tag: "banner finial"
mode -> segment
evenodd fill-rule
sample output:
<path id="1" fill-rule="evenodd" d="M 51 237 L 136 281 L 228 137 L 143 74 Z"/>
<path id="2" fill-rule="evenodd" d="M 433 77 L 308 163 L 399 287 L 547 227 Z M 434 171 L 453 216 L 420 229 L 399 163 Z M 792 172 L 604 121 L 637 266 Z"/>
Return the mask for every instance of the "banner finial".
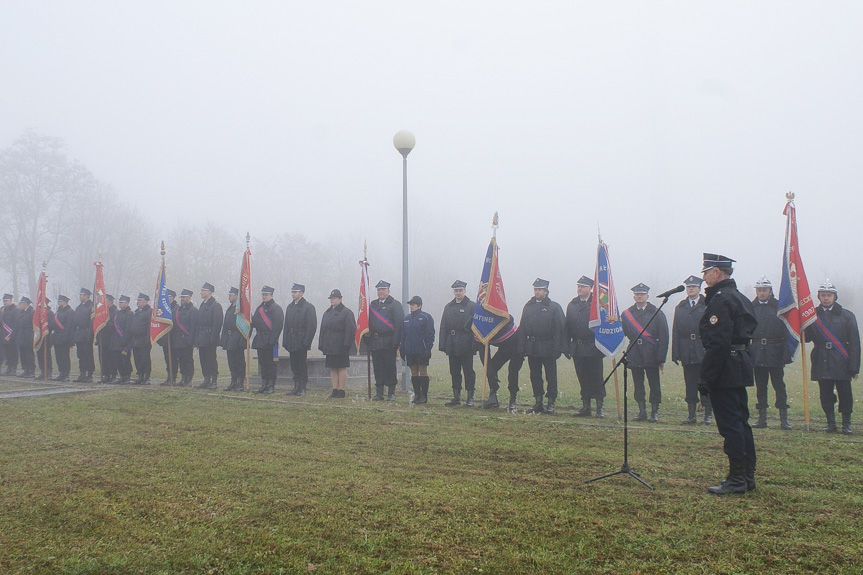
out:
<path id="1" fill-rule="evenodd" d="M 787 200 L 792 201 L 794 200 L 795 196 L 794 192 L 790 192 L 790 191 L 785 194 Z"/>

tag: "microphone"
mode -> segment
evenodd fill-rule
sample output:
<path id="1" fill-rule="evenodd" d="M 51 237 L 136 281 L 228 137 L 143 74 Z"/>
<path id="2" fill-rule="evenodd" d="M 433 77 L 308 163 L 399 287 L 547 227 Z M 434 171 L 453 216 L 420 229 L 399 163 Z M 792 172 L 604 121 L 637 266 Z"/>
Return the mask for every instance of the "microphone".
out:
<path id="1" fill-rule="evenodd" d="M 667 298 L 670 296 L 684 291 L 685 289 L 684 285 L 680 285 L 676 287 L 668 290 L 656 296 L 658 298 Z"/>

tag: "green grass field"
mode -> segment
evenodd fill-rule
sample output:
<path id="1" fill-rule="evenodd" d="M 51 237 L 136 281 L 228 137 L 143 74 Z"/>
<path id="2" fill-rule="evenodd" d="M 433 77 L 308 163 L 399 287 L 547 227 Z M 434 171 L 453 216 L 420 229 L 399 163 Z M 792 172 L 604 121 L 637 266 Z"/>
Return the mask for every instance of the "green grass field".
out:
<path id="1" fill-rule="evenodd" d="M 371 403 L 357 389 L 345 400 L 329 400 L 323 388 L 303 398 L 146 387 L 115 388 L 92 393 L 0 401 L 0 573 L 564 573 L 861 573 L 863 569 L 863 452 L 860 432 L 850 437 L 803 431 L 799 367 L 789 369 L 793 431 L 780 432 L 772 409 L 771 429 L 755 431 L 759 453 L 758 490 L 745 496 L 709 497 L 704 488 L 724 476 L 726 461 L 715 428 L 680 426 L 685 410 L 680 369 L 670 365 L 665 375 L 660 423 L 630 427 L 631 467 L 657 488 L 652 492 L 625 475 L 586 485 L 583 480 L 621 468 L 623 434 L 614 414 L 614 389 L 610 383 L 606 420 L 570 418 L 578 404 L 571 363 L 561 361 L 561 408 L 555 417 L 443 407 L 448 391 L 444 363 L 435 358 L 429 406 L 409 406 L 405 394 L 394 404 Z M 522 373 L 521 408 L 531 404 L 526 366 Z M 0 391 L 42 385 L 10 380 L 0 383 Z M 813 429 L 824 425 L 813 388 Z"/>

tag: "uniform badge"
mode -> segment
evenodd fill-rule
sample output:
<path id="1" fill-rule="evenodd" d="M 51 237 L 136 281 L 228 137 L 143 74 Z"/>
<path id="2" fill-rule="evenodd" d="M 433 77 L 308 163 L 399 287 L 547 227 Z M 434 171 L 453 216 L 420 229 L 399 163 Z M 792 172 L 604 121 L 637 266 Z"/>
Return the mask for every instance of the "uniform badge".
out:
<path id="1" fill-rule="evenodd" d="M 714 315 L 709 318 L 709 322 L 714 325 L 718 322 L 718 317 L 715 315 Z"/>

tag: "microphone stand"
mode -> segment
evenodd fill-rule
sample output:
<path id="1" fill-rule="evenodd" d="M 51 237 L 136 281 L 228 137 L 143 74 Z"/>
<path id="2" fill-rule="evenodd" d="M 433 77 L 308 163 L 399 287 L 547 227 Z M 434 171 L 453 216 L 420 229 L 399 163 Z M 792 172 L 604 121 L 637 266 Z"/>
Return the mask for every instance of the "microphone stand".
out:
<path id="1" fill-rule="evenodd" d="M 585 484 L 621 474 L 625 474 L 635 479 L 651 490 L 655 489 L 630 468 L 628 458 L 628 421 L 627 398 L 627 370 L 624 366 L 623 384 L 624 398 L 624 460 L 620 469 L 616 471 L 589 479 L 584 481 Z M 637 338 L 631 341 L 620 360 L 612 371 L 603 381 L 603 385 L 605 385 L 621 365 L 628 366 L 627 356 L 633 347 L 640 338 L 668 300 L 669 296 L 665 296 L 662 302 L 648 321 L 643 327 Z"/>

